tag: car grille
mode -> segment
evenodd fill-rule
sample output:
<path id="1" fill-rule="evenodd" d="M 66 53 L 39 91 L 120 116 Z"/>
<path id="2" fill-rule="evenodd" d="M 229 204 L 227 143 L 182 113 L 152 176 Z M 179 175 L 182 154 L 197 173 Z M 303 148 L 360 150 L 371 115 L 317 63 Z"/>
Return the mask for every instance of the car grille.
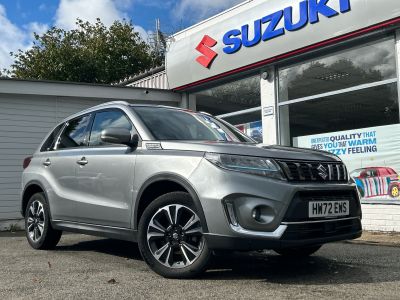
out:
<path id="1" fill-rule="evenodd" d="M 344 164 L 340 162 L 313 162 L 299 161 L 279 160 L 278 162 L 284 172 L 286 176 L 289 181 L 310 182 L 348 182 L 348 175 L 347 170 Z"/>

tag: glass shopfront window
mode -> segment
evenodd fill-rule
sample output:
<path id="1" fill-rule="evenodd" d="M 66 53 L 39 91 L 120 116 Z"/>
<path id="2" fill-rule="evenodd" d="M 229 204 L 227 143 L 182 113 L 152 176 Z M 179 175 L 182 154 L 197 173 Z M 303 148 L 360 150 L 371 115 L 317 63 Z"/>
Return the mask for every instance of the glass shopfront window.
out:
<path id="1" fill-rule="evenodd" d="M 289 127 L 291 140 L 296 137 L 300 136 L 353 129 L 389 125 L 399 123 L 399 108 L 396 83 L 392 83 L 331 96 L 293 104 L 281 108 L 281 112 L 286 112 L 289 116 Z"/>
<path id="2" fill-rule="evenodd" d="M 281 144 L 292 145 L 295 137 L 334 131 L 354 129 L 375 126 L 381 126 L 399 123 L 399 110 L 394 36 L 319 58 L 279 70 L 279 100 Z"/>
<path id="3" fill-rule="evenodd" d="M 398 137 L 400 133 L 398 82 L 396 64 L 395 37 L 387 37 L 369 43 L 291 66 L 279 69 L 278 105 L 279 109 L 279 127 L 281 144 L 327 151 L 339 156 L 345 163 L 363 202 L 369 204 L 373 203 L 400 204 L 400 194 L 397 187 L 400 187 L 400 161 L 398 153 L 400 152 L 400 141 Z"/>
<path id="4" fill-rule="evenodd" d="M 383 40 L 373 42 L 347 50 L 284 68 L 279 70 L 279 101 L 283 102 L 334 91 L 386 80 L 396 78 L 396 63 L 394 42 L 394 38 L 388 38 Z"/>
<path id="5" fill-rule="evenodd" d="M 260 76 L 256 75 L 221 85 L 196 93 L 196 110 L 206 112 L 217 116 L 234 125 L 248 135 L 262 143 L 261 109 L 260 82 Z"/>

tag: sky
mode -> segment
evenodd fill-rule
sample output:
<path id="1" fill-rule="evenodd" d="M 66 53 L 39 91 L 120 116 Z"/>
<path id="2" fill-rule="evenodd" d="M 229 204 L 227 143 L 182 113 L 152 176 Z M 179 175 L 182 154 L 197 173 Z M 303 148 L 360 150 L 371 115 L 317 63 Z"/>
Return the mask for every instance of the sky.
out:
<path id="1" fill-rule="evenodd" d="M 148 34 L 154 31 L 156 18 L 160 18 L 162 31 L 166 33 L 171 34 L 185 28 L 233 6 L 244 0 L 113 0 L 0 0 L 0 70 L 7 68 L 12 64 L 13 60 L 9 53 L 15 52 L 19 49 L 26 50 L 32 46 L 34 32 L 41 34 L 54 25 L 66 29 L 72 29 L 75 25 L 76 18 L 93 22 L 98 16 L 104 24 L 109 25 L 115 20 L 127 19 L 132 21 L 137 31 L 147 40 Z"/>

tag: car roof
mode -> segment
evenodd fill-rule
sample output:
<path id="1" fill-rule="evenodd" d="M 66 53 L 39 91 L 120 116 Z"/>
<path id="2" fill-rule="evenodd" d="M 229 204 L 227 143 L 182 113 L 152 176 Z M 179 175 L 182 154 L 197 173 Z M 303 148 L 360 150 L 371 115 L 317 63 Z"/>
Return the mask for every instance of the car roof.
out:
<path id="1" fill-rule="evenodd" d="M 364 167 L 366 168 L 361 168 L 353 170 L 351 173 L 360 172 L 364 172 L 370 170 L 376 170 L 389 169 L 395 172 L 395 170 L 393 168 L 389 167 Z"/>
<path id="2" fill-rule="evenodd" d="M 140 107 L 144 107 L 161 108 L 172 109 L 180 111 L 182 111 L 195 112 L 190 110 L 182 108 L 169 106 L 153 104 L 135 104 L 124 101 L 114 101 L 110 102 L 106 102 L 86 109 L 69 116 L 59 123 L 63 123 L 83 115 L 86 114 L 102 109 L 113 108 L 119 108 Z"/>

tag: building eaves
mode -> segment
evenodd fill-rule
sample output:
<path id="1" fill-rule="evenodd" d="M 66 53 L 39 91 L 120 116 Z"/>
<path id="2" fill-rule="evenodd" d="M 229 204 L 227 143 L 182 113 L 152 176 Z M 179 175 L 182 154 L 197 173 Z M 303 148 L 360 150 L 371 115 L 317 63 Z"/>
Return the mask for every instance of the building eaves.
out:
<path id="1" fill-rule="evenodd" d="M 162 65 L 145 71 L 139 74 L 130 76 L 130 77 L 123 79 L 116 83 L 115 83 L 111 85 L 118 86 L 125 86 L 129 84 L 137 81 L 142 79 L 153 75 L 160 72 L 165 71 L 165 65 Z"/>

